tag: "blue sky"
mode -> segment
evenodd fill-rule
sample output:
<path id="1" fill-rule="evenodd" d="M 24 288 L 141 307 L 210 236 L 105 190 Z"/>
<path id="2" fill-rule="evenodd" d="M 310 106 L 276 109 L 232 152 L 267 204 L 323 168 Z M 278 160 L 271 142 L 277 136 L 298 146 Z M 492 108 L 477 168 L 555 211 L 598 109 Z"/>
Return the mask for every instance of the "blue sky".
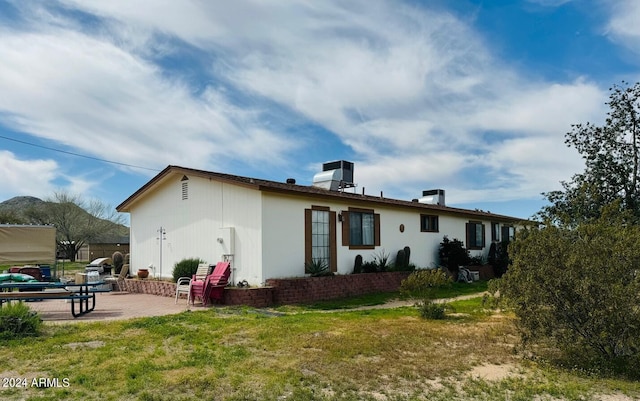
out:
<path id="1" fill-rule="evenodd" d="M 635 83 L 640 77 L 640 3 L 635 0 L 568 0 L 478 1 L 472 0 L 228 1 L 62 0 L 58 1 L 0 0 L 0 201 L 23 195 L 47 198 L 59 189 L 101 200 L 115 207 L 168 164 L 281 181 L 294 177 L 299 184 L 309 185 L 323 162 L 344 159 L 355 162 L 354 177 L 360 191 L 401 199 L 418 198 L 424 189 L 445 188 L 448 205 L 529 218 L 545 204 L 541 193 L 561 188 L 559 183 L 584 169 L 579 154 L 564 145 L 564 136 L 574 123 L 603 122 L 610 86 L 623 80 Z"/>

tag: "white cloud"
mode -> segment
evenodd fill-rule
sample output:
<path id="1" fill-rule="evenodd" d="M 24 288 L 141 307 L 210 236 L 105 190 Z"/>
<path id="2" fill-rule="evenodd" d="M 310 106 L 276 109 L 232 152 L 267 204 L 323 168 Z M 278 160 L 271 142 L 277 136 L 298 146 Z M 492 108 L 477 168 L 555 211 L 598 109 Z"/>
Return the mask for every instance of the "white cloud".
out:
<path id="1" fill-rule="evenodd" d="M 3 121 L 14 128 L 65 144 L 86 153 L 97 155 L 119 162 L 161 168 L 168 164 L 184 164 L 196 167 L 221 167 L 215 161 L 223 156 L 242 159 L 248 157 L 243 147 L 247 142 L 271 152 L 268 156 L 258 152 L 250 156 L 254 161 L 276 163 L 282 158 L 282 154 L 295 146 L 295 141 L 283 139 L 266 129 L 256 130 L 256 113 L 233 105 L 212 86 L 197 95 L 180 79 L 167 78 L 158 67 L 131 53 L 125 51 L 108 41 L 61 28 L 53 28 L 45 32 L 25 33 L 5 30 L 0 45 L 0 90 L 4 94 L 0 99 L 0 109 L 12 117 Z"/>
<path id="2" fill-rule="evenodd" d="M 151 8 L 145 1 L 68 1 L 64 4 L 102 17 L 102 25 L 92 30 L 57 14 L 34 18 L 30 32 L 3 29 L 0 44 L 0 109 L 12 113 L 11 126 L 117 161 L 160 168 L 170 163 L 225 171 L 228 160 L 264 165 L 285 164 L 290 150 L 302 147 L 302 143 L 281 130 L 300 116 L 333 132 L 356 153 L 356 181 L 372 190 L 388 188 L 403 196 L 416 197 L 423 188 L 444 187 L 461 198 L 457 201 L 493 199 L 497 193 L 506 198 L 535 196 L 573 174 L 580 165 L 579 158 L 564 147 L 563 136 L 574 122 L 593 121 L 593 116 L 602 116 L 603 93 L 585 78 L 568 83 L 531 82 L 493 56 L 491 47 L 468 25 L 449 13 L 392 2 L 354 1 L 350 2 L 264 1 L 227 2 L 157 1 Z M 188 78 L 162 69 L 156 59 L 178 51 L 179 42 L 193 46 L 202 57 L 212 60 L 208 72 L 217 81 L 195 91 Z M 480 177 L 469 190 L 468 171 Z M 560 5 L 563 1 L 537 0 L 545 5 Z M 265 113 L 278 123 L 265 123 Z M 232 100 L 235 94 L 250 100 Z M 286 111 L 273 111 L 271 103 Z M 505 171 L 511 181 L 503 183 Z M 291 109 L 296 116 L 283 115 Z"/>
<path id="3" fill-rule="evenodd" d="M 12 197 L 17 194 L 42 198 L 49 196 L 55 187 L 52 183 L 59 175 L 59 168 L 56 162 L 52 160 L 26 160 L 18 159 L 12 152 L 0 150 L 0 175 L 2 178 L 2 184 L 0 187 L 0 199 L 5 200 Z"/>
<path id="4" fill-rule="evenodd" d="M 604 29 L 607 36 L 614 42 L 623 46 L 635 54 L 636 56 L 640 54 L 640 3 L 635 0 L 618 0 L 610 4 L 608 2 L 606 10 L 609 14 L 609 20 Z"/>

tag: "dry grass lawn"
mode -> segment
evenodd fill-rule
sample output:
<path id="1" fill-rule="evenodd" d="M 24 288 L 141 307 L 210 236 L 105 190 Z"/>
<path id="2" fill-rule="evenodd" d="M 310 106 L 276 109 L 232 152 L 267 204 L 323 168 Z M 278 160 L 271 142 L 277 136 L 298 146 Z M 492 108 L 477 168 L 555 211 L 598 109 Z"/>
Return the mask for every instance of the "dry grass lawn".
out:
<path id="1" fill-rule="evenodd" d="M 454 315 L 440 322 L 421 319 L 414 307 L 328 313 L 304 309 L 267 311 L 242 308 L 226 308 L 117 322 L 47 327 L 44 336 L 6 342 L 0 345 L 0 378 L 28 379 L 29 385 L 22 388 L 0 387 L 0 399 L 7 400 L 230 400 L 601 400 L 631 400 L 640 395 L 640 384 L 623 380 L 594 378 L 579 372 L 568 372 L 526 361 L 517 351 L 518 339 L 511 316 L 483 310 L 479 299 L 456 302 Z M 32 378 L 67 379 L 68 386 L 34 387 Z"/>

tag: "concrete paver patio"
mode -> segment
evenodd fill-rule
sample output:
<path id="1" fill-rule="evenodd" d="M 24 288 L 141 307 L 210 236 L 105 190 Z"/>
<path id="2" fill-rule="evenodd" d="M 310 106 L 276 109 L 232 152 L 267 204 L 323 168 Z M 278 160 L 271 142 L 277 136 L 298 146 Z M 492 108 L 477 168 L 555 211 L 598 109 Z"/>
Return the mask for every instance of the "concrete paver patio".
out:
<path id="1" fill-rule="evenodd" d="M 31 309 L 39 312 L 43 321 L 47 323 L 69 323 L 103 321 L 121 320 L 139 317 L 159 316 L 179 313 L 189 309 L 194 310 L 203 310 L 202 304 L 188 305 L 185 298 L 179 299 L 176 305 L 175 298 L 144 294 L 121 292 L 97 293 L 95 310 L 85 315 L 75 318 L 71 315 L 71 306 L 68 300 L 47 300 L 27 303 Z"/>

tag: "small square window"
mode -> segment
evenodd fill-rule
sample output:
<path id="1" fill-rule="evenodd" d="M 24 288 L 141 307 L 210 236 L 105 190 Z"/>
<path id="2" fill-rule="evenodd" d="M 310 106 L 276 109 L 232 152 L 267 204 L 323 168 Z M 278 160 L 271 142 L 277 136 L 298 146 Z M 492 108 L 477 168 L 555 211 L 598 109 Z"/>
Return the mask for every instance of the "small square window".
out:
<path id="1" fill-rule="evenodd" d="M 421 220 L 421 232 L 437 232 L 439 231 L 438 224 L 438 216 L 436 215 L 422 215 L 420 216 Z"/>

